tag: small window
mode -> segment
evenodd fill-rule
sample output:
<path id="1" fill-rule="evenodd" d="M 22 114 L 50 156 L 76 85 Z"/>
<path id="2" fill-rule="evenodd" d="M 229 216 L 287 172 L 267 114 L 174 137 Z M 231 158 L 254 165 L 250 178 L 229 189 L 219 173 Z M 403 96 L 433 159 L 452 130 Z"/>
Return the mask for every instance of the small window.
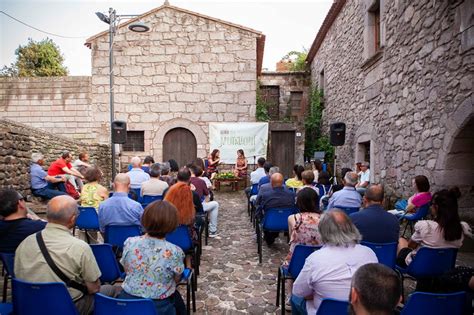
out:
<path id="1" fill-rule="evenodd" d="M 136 151 L 143 152 L 144 150 L 144 131 L 127 131 L 127 139 L 126 143 L 122 145 L 122 150 L 125 151 Z"/>
<path id="2" fill-rule="evenodd" d="M 299 91 L 294 91 L 296 92 L 290 92 L 290 104 L 291 108 L 292 116 L 298 116 L 301 110 L 302 105 L 303 92 Z"/>
<path id="3" fill-rule="evenodd" d="M 278 120 L 279 118 L 279 108 L 280 90 L 279 86 L 261 86 L 262 100 L 268 104 L 268 113 L 271 120 Z"/>
<path id="4" fill-rule="evenodd" d="M 369 15 L 370 35 L 370 40 L 373 42 L 369 43 L 371 49 L 371 55 L 372 55 L 379 51 L 381 47 L 381 38 L 380 5 L 380 1 L 378 0 L 373 2 L 373 4 L 368 11 Z"/>
<path id="5" fill-rule="evenodd" d="M 319 89 L 320 91 L 324 91 L 325 87 L 325 80 L 324 69 L 322 70 L 321 71 L 319 75 Z"/>

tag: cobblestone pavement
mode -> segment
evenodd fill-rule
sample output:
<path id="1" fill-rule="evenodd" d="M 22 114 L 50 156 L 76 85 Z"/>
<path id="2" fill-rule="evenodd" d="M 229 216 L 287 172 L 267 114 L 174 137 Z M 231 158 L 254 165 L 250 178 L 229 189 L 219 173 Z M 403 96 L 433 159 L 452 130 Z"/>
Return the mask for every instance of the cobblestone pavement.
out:
<path id="1" fill-rule="evenodd" d="M 286 256 L 288 249 L 285 236 L 281 235 L 270 248 L 263 244 L 263 263 L 258 265 L 258 259 L 255 233 L 247 213 L 247 204 L 245 195 L 243 191 L 237 192 L 224 192 L 216 194 L 216 200 L 220 203 L 219 214 L 219 236 L 213 239 L 209 239 L 208 246 L 204 246 L 201 264 L 201 273 L 198 279 L 197 304 L 197 314 L 273 314 L 278 311 L 275 305 L 276 291 L 276 280 L 277 270 L 282 258 Z"/>

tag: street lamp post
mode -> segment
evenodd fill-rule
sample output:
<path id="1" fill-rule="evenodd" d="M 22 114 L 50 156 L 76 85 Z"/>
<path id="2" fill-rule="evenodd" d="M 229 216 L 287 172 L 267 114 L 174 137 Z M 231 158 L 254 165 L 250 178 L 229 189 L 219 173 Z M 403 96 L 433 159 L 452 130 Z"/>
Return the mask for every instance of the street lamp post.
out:
<path id="1" fill-rule="evenodd" d="M 131 18 L 137 17 L 139 15 L 117 15 L 115 9 L 109 7 L 109 15 L 107 16 L 100 12 L 96 12 L 96 14 L 100 20 L 108 24 L 109 24 L 109 98 L 110 120 L 110 133 L 111 153 L 112 175 L 112 182 L 114 179 L 116 174 L 115 163 L 115 144 L 113 140 L 113 133 L 114 111 L 114 75 L 113 71 L 114 57 L 113 50 L 114 38 L 117 27 L 117 23 L 122 19 Z M 139 21 L 130 24 L 128 27 L 130 31 L 141 33 L 149 31 L 149 26 Z"/>

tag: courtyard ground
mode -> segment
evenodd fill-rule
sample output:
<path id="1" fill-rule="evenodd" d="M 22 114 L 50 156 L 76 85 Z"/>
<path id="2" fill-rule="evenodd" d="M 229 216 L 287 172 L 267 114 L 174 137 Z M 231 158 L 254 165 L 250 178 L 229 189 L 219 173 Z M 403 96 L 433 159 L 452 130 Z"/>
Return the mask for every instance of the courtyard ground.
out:
<path id="1" fill-rule="evenodd" d="M 281 235 L 271 248 L 263 244 L 263 264 L 258 263 L 256 240 L 254 230 L 247 214 L 246 196 L 242 190 L 238 192 L 216 192 L 216 200 L 220 203 L 219 216 L 219 237 L 209 239 L 208 247 L 204 245 L 201 264 L 201 273 L 198 278 L 197 303 L 197 314 L 280 314 L 279 308 L 275 307 L 277 270 L 288 250 L 286 238 Z M 457 265 L 474 266 L 474 253 L 467 253 L 459 252 Z M 414 290 L 414 282 L 406 281 L 406 293 Z M 32 205 L 32 207 L 42 212 L 45 208 Z M 3 279 L 0 278 L 0 290 L 3 285 Z"/>

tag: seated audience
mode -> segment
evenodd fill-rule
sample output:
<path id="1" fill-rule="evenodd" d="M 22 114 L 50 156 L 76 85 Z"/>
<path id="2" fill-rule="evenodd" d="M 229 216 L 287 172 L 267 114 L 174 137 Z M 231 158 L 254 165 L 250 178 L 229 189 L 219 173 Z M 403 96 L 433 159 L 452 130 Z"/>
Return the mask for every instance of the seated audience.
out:
<path id="1" fill-rule="evenodd" d="M 311 170 L 305 170 L 302 174 L 302 178 L 303 186 L 297 189 L 300 190 L 304 188 L 310 188 L 314 190 L 319 192 L 319 190 L 313 185 L 314 179 L 314 172 Z M 319 197 L 318 198 L 319 200 Z"/>
<path id="2" fill-rule="evenodd" d="M 140 225 L 140 221 L 143 211 L 141 204 L 129 198 L 128 197 L 128 192 L 130 188 L 130 178 L 127 174 L 121 173 L 116 175 L 113 185 L 114 191 L 112 196 L 99 204 L 98 216 L 99 218 L 100 232 L 105 233 L 105 227 L 109 225 Z"/>
<path id="3" fill-rule="evenodd" d="M 312 254 L 306 259 L 304 266 L 294 283 L 291 301 L 293 314 L 316 314 L 323 298 L 330 298 L 342 300 L 347 300 L 350 290 L 352 277 L 358 268 L 368 263 L 378 263 L 376 255 L 370 248 L 360 245 L 361 236 L 358 231 L 349 218 L 343 211 L 337 210 L 330 210 L 322 214 L 319 225 L 319 230 L 323 247 Z"/>
<path id="4" fill-rule="evenodd" d="M 319 172 L 320 174 L 323 170 L 322 169 L 322 164 L 320 160 L 314 160 L 312 165 L 313 175 L 314 173 L 314 178 L 316 181 L 319 177 Z"/>
<path id="5" fill-rule="evenodd" d="M 362 162 L 360 168 L 361 168 L 360 177 L 358 182 L 355 187 L 358 192 L 362 194 L 364 194 L 367 187 L 369 186 L 370 182 L 370 172 L 369 163 L 367 162 Z"/>
<path id="6" fill-rule="evenodd" d="M 397 274 L 391 269 L 379 263 L 370 263 L 360 267 L 355 273 L 352 279 L 352 285 L 349 298 L 350 306 L 350 313 L 357 315 L 375 314 L 380 315 L 392 315 L 396 313 L 396 308 L 402 299 L 401 293 L 402 291 L 401 282 Z"/>
<path id="7" fill-rule="evenodd" d="M 251 172 L 250 176 L 250 180 L 251 184 L 258 184 L 261 178 L 265 176 L 266 176 L 264 165 L 266 161 L 265 158 L 261 157 L 257 160 L 257 168 L 253 171 Z"/>
<path id="8" fill-rule="evenodd" d="M 171 158 L 168 162 L 170 167 L 170 171 L 171 175 L 172 175 L 176 176 L 179 171 L 180 168 L 179 165 L 176 160 L 172 159 Z"/>
<path id="9" fill-rule="evenodd" d="M 321 197 L 329 195 L 332 187 L 330 180 L 331 177 L 329 172 L 324 171 L 320 172 L 319 173 L 319 174 L 316 186 L 318 188 L 320 199 Z"/>
<path id="10" fill-rule="evenodd" d="M 459 188 L 455 187 L 449 190 L 444 189 L 435 193 L 432 199 L 431 215 L 435 218 L 432 220 L 421 220 L 416 223 L 414 233 L 409 241 L 403 238 L 399 238 L 397 264 L 402 267 L 408 267 L 419 248 L 424 246 L 432 248 L 461 248 L 465 235 L 472 237 L 472 233 L 469 225 L 465 222 L 461 222 L 458 213 L 458 199 L 461 195 Z"/>
<path id="11" fill-rule="evenodd" d="M 149 174 L 150 173 L 150 169 L 151 165 L 155 163 L 154 158 L 151 156 L 146 156 L 143 163 L 141 167 L 143 171 Z"/>
<path id="12" fill-rule="evenodd" d="M 271 166 L 268 172 L 268 175 L 269 181 L 260 185 L 258 190 L 258 194 L 256 195 L 251 196 L 250 199 L 251 202 L 255 202 L 255 204 L 258 208 L 259 203 L 261 200 L 261 196 L 266 192 L 271 190 L 272 186 L 270 180 L 272 175 L 276 173 L 279 173 L 280 171 L 278 166 Z M 268 176 L 266 176 L 261 179 L 261 182 L 263 179 L 267 177 Z"/>
<path id="13" fill-rule="evenodd" d="M 169 186 L 167 182 L 160 179 L 161 173 L 161 167 L 159 163 L 155 163 L 151 165 L 149 170 L 150 178 L 149 180 L 142 183 L 141 186 L 141 195 L 144 196 L 146 195 L 151 196 L 163 196 L 164 192 Z"/>
<path id="14" fill-rule="evenodd" d="M 270 177 L 269 173 L 270 169 L 273 165 L 269 162 L 265 162 L 263 166 L 264 170 L 266 175 L 259 180 L 258 185 L 259 188 L 264 184 L 270 183 Z"/>
<path id="15" fill-rule="evenodd" d="M 345 175 L 349 172 L 351 172 L 353 171 L 349 168 L 342 168 L 341 171 L 341 180 L 338 179 L 338 182 L 332 186 L 332 193 L 342 190 L 344 186 L 345 181 L 344 180 Z M 357 184 L 357 181 L 356 182 Z M 355 187 L 355 184 L 354 185 Z"/>
<path id="16" fill-rule="evenodd" d="M 164 162 L 160 165 L 161 167 L 161 174 L 160 179 L 168 184 L 169 187 L 176 183 L 176 176 L 170 175 L 170 166 L 169 162 Z"/>
<path id="17" fill-rule="evenodd" d="M 288 217 L 288 223 L 290 239 L 290 245 L 289 252 L 283 264 L 284 266 L 288 266 L 293 254 L 295 248 L 297 244 L 308 245 L 319 245 L 321 242 L 321 238 L 318 227 L 320 215 L 319 206 L 319 198 L 314 189 L 306 187 L 298 191 L 296 205 L 299 210 L 299 213 L 292 215 Z M 291 296 L 292 282 L 289 282 L 289 295 L 285 307 L 290 310 L 291 310 L 290 302 L 289 301 Z M 311 174 L 313 177 L 313 172 L 309 171 Z"/>
<path id="18" fill-rule="evenodd" d="M 28 236 L 18 247 L 16 251 L 14 266 L 16 278 L 25 281 L 37 283 L 52 282 L 63 282 L 46 261 L 45 257 L 40 249 L 38 241 L 38 234 L 43 239 L 46 249 L 55 265 L 82 290 L 71 287 L 67 288 L 79 314 L 91 314 L 93 310 L 94 294 L 98 292 L 108 296 L 116 296 L 120 288 L 109 285 L 101 286 L 99 278 L 101 274 L 92 251 L 89 245 L 71 235 L 70 230 L 74 227 L 78 212 L 76 201 L 69 196 L 58 196 L 49 201 L 46 215 L 48 222 L 44 230 L 36 234 Z"/>
<path id="19" fill-rule="evenodd" d="M 241 149 L 240 148 L 237 152 L 237 156 L 236 163 L 234 169 L 234 174 L 236 177 L 243 178 L 247 177 L 247 169 L 248 165 L 247 164 L 247 160 L 245 156 L 244 151 Z"/>
<path id="20" fill-rule="evenodd" d="M 92 167 L 92 166 L 89 162 L 89 154 L 86 152 L 84 151 L 80 153 L 77 160 L 75 160 L 72 164 L 72 166 L 82 174 L 84 174 L 85 170 L 90 167 Z"/>
<path id="21" fill-rule="evenodd" d="M 216 201 L 206 201 L 206 199 L 210 194 L 210 193 L 204 180 L 199 177 L 202 173 L 202 169 L 197 166 L 193 165 L 190 167 L 191 175 L 190 182 L 193 188 L 194 185 L 194 191 L 198 194 L 200 199 L 202 203 L 203 211 L 209 214 L 209 237 L 217 237 L 217 225 L 218 219 L 219 203 Z"/>
<path id="22" fill-rule="evenodd" d="M 142 183 L 147 181 L 150 179 L 150 175 L 144 171 L 141 167 L 141 160 L 138 156 L 134 156 L 131 160 L 132 169 L 126 173 L 130 178 L 130 187 L 133 189 L 140 189 Z"/>
<path id="23" fill-rule="evenodd" d="M 77 170 L 72 166 L 71 162 L 73 157 L 69 151 L 64 151 L 59 159 L 51 163 L 51 164 L 47 172 L 49 176 L 58 177 L 56 176 L 66 175 L 66 179 L 77 188 L 76 181 L 75 183 L 74 176 L 80 179 L 84 179 L 84 176 Z M 58 183 L 57 187 L 62 191 L 66 192 L 66 188 L 65 188 L 64 184 Z M 68 179 L 68 175 L 72 176 Z"/>
<path id="24" fill-rule="evenodd" d="M 357 212 L 351 214 L 350 217 L 355 226 L 357 227 L 362 236 L 362 240 L 365 241 L 375 243 L 390 243 L 398 241 L 400 227 L 399 220 L 394 216 L 390 214 L 383 208 L 384 190 L 382 185 L 370 185 L 366 191 L 364 198 L 364 208 Z"/>
<path id="25" fill-rule="evenodd" d="M 283 187 L 283 175 L 279 173 L 276 173 L 271 176 L 271 190 L 265 192 L 257 198 L 256 202 L 259 206 L 258 205 L 256 216 L 261 216 L 263 217 L 265 210 L 272 208 L 295 208 L 295 193 L 287 188 Z M 276 237 L 278 237 L 278 232 L 270 232 L 264 231 L 264 238 L 268 246 L 274 243 Z"/>
<path id="26" fill-rule="evenodd" d="M 302 181 L 302 174 L 304 171 L 304 167 L 301 165 L 296 165 L 293 167 L 293 171 L 294 177 L 289 179 L 285 182 L 285 185 L 289 188 L 298 188 L 303 186 L 304 185 Z"/>
<path id="27" fill-rule="evenodd" d="M 33 220 L 28 217 L 26 204 L 23 197 L 19 193 L 12 189 L 11 188 L 0 190 L 0 215 L 3 219 L 0 220 L 0 252 L 9 253 L 14 253 L 19 244 L 28 236 L 41 230 L 46 226 L 46 222 L 39 220 Z"/>
<path id="28" fill-rule="evenodd" d="M 180 294 L 176 288 L 180 280 L 184 267 L 183 261 L 185 256 L 181 248 L 165 240 L 167 233 L 174 231 L 178 225 L 178 217 L 176 208 L 170 203 L 166 201 L 155 201 L 145 208 L 141 222 L 146 234 L 141 236 L 128 238 L 125 242 L 121 263 L 124 267 L 126 276 L 122 285 L 123 290 L 118 297 L 128 299 L 147 298 L 153 300 L 158 314 L 186 314 L 185 305 Z"/>
<path id="29" fill-rule="evenodd" d="M 405 213 L 405 212 L 410 213 L 414 213 L 420 207 L 430 202 L 432 197 L 430 191 L 429 193 L 430 186 L 429 182 L 426 176 L 422 175 L 418 175 L 413 179 L 412 184 L 414 191 L 415 189 L 415 194 L 407 200 L 402 200 L 396 203 L 401 209 L 390 210 L 389 213 L 396 215 L 401 215 Z"/>
<path id="30" fill-rule="evenodd" d="M 344 177 L 343 181 L 344 185 L 343 189 L 333 193 L 329 199 L 328 209 L 332 209 L 336 206 L 343 207 L 360 208 L 362 199 L 359 193 L 356 191 L 355 186 L 357 183 L 358 177 L 355 172 L 347 172 Z"/>
<path id="31" fill-rule="evenodd" d="M 44 156 L 40 153 L 32 153 L 32 163 L 30 166 L 31 184 L 31 188 L 33 195 L 46 199 L 50 199 L 56 196 L 62 195 L 66 195 L 65 191 L 55 190 L 54 184 L 60 183 L 64 183 L 66 179 L 64 175 L 51 176 L 46 173 L 42 167 L 44 164 Z"/>
<path id="32" fill-rule="evenodd" d="M 85 172 L 84 176 L 88 183 L 84 185 L 84 186 L 81 192 L 80 200 L 81 206 L 86 207 L 93 207 L 98 209 L 100 203 L 108 198 L 109 194 L 108 189 L 98 183 L 102 177 L 102 171 L 97 167 L 89 167 Z"/>

